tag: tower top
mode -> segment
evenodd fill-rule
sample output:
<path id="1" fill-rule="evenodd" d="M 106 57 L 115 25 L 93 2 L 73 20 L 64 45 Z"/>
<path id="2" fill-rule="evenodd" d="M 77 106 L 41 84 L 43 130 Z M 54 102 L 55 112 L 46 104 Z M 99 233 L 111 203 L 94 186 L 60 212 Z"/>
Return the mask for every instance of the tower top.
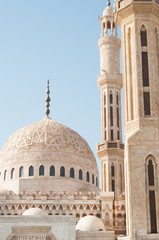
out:
<path id="1" fill-rule="evenodd" d="M 50 94 L 49 85 L 49 79 L 47 82 L 47 92 L 46 90 L 47 96 L 45 100 L 46 104 L 46 111 L 45 112 L 47 117 L 49 117 L 50 111 L 49 106 L 50 108 L 50 102 L 51 100 L 49 94 Z"/>
<path id="2" fill-rule="evenodd" d="M 110 0 L 107 1 L 107 6 L 109 6 L 109 8 L 111 4 Z"/>

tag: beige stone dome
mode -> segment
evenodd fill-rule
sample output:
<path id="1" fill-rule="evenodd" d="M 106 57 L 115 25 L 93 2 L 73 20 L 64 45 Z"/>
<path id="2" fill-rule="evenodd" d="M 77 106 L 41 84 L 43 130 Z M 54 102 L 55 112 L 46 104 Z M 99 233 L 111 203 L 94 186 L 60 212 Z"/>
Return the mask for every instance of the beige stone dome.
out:
<path id="1" fill-rule="evenodd" d="M 81 218 L 77 224 L 76 226 L 76 230 L 85 231 L 91 232 L 100 231 L 105 231 L 105 228 L 103 222 L 98 218 L 94 216 L 86 216 L 82 218 Z"/>
<path id="2" fill-rule="evenodd" d="M 26 216 L 47 216 L 48 214 L 44 211 L 39 208 L 31 208 L 27 210 L 21 215 Z"/>
<path id="3" fill-rule="evenodd" d="M 107 6 L 103 12 L 103 16 L 113 16 L 113 11 L 112 7 L 108 6 Z"/>
<path id="4" fill-rule="evenodd" d="M 45 118 L 40 121 L 25 127 L 15 132 L 8 140 L 0 153 L 0 186 L 6 188 L 10 185 L 15 193 L 24 192 L 32 193 L 37 191 L 42 193 L 55 192 L 79 192 L 90 191 L 97 192 L 98 188 L 96 182 L 98 182 L 98 171 L 95 157 L 86 141 L 77 133 L 71 129 L 63 125 L 48 118 Z M 61 167 L 64 175 L 61 178 Z M 14 183 L 14 180 L 19 181 Z"/>

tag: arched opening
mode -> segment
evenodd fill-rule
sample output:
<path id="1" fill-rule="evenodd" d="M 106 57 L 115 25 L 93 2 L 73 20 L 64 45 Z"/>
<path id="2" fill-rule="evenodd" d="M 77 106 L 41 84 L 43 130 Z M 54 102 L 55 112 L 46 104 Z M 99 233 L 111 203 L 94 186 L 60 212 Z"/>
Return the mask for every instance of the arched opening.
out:
<path id="1" fill-rule="evenodd" d="M 155 173 L 154 162 L 150 159 L 149 159 L 147 168 L 149 169 L 147 169 L 148 175 L 148 184 L 147 189 L 148 187 L 149 203 L 150 219 L 150 225 L 151 233 L 157 233 L 157 219 L 156 214 L 157 216 L 156 211 L 156 194 L 155 177 Z"/>
<path id="2" fill-rule="evenodd" d="M 30 166 L 29 169 L 29 176 L 34 176 L 34 170 L 33 166 Z"/>
<path id="3" fill-rule="evenodd" d="M 79 179 L 82 180 L 83 178 L 83 174 L 81 168 L 79 171 Z"/>
<path id="4" fill-rule="evenodd" d="M 24 173 L 24 168 L 22 167 L 20 167 L 19 172 L 19 177 L 23 177 Z"/>
<path id="5" fill-rule="evenodd" d="M 107 23 L 107 36 L 111 36 L 111 24 L 109 20 Z"/>
<path id="6" fill-rule="evenodd" d="M 39 169 L 39 176 L 44 176 L 44 166 L 42 164 Z"/>
<path id="7" fill-rule="evenodd" d="M 92 176 L 92 184 L 94 184 L 94 173 Z"/>
<path id="8" fill-rule="evenodd" d="M 122 218 L 121 214 L 118 214 L 118 226 L 122 226 Z"/>
<path id="9" fill-rule="evenodd" d="M 5 170 L 4 175 L 4 181 L 6 181 L 7 177 L 7 170 Z"/>
<path id="10" fill-rule="evenodd" d="M 74 169 L 72 167 L 70 170 L 70 178 L 74 178 Z"/>
<path id="11" fill-rule="evenodd" d="M 14 167 L 11 171 L 11 179 L 14 179 L 15 175 L 15 171 Z"/>
<path id="12" fill-rule="evenodd" d="M 60 169 L 60 175 L 61 177 L 65 177 L 65 168 L 62 166 Z"/>
<path id="13" fill-rule="evenodd" d="M 98 177 L 96 177 L 96 185 L 98 188 Z"/>
<path id="14" fill-rule="evenodd" d="M 141 46 L 144 46 L 142 47 L 147 46 L 147 33 L 146 29 L 144 25 L 143 24 L 140 31 L 141 39 Z"/>
<path id="15" fill-rule="evenodd" d="M 89 172 L 87 172 L 86 175 L 86 181 L 89 182 Z"/>
<path id="16" fill-rule="evenodd" d="M 109 218 L 109 214 L 107 212 L 105 215 L 105 225 L 108 226 L 109 226 L 109 220 L 110 222 Z"/>
<path id="17" fill-rule="evenodd" d="M 55 168 L 56 167 L 52 166 L 50 168 L 50 176 L 55 176 Z"/>

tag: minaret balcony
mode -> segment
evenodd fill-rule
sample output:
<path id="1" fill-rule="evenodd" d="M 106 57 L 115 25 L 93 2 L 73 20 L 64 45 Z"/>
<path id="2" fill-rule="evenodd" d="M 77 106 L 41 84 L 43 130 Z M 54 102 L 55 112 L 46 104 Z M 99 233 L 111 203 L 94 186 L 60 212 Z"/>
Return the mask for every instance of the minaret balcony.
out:
<path id="1" fill-rule="evenodd" d="M 122 79 L 123 81 L 122 75 L 118 73 L 105 73 L 103 74 L 98 76 L 98 86 L 99 88 L 104 85 L 107 84 L 114 84 L 120 87 L 121 89 L 123 84 L 123 83 Z"/>
<path id="2" fill-rule="evenodd" d="M 113 141 L 115 142 L 111 141 L 106 141 L 100 144 L 97 144 L 97 150 L 98 152 L 103 151 L 107 149 L 118 149 L 116 148 L 124 150 L 124 144 L 119 141 Z"/>

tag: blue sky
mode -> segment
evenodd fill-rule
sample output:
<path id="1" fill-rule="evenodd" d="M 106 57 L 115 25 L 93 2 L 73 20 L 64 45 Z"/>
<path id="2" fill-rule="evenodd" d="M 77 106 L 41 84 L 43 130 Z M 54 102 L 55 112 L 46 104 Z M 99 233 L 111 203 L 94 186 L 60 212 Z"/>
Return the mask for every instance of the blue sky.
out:
<path id="1" fill-rule="evenodd" d="M 19 0 L 0 0 L 0 107 L 1 111 L 0 124 L 0 148 L 3 146 L 9 136 L 18 129 L 45 117 L 45 107 L 46 87 L 47 79 L 50 79 L 51 101 L 51 118 L 73 129 L 86 139 L 96 156 L 96 143 L 101 142 L 101 131 L 100 92 L 97 86 L 97 77 L 99 73 L 99 57 L 98 40 L 100 37 L 100 24 L 97 19 L 99 10 L 100 17 L 106 5 L 106 1 L 102 0 L 101 1 L 83 0 L 78 1 L 32 0 L 23 1 Z"/>

